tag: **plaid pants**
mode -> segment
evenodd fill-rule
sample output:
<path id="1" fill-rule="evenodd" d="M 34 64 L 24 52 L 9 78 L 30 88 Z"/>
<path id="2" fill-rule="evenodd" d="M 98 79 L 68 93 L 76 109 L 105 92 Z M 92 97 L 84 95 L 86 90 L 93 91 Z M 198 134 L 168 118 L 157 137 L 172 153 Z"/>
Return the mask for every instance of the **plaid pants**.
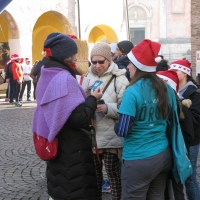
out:
<path id="1" fill-rule="evenodd" d="M 120 167 L 120 162 L 117 155 L 113 153 L 105 152 L 101 154 L 100 153 L 100 158 L 104 160 L 105 167 L 108 177 L 111 187 L 112 200 L 121 200 L 121 186 Z M 98 200 L 101 200 L 102 194 L 102 185 L 103 179 L 102 166 L 102 162 L 99 162 L 97 159 L 96 154 L 94 154 L 94 160 L 96 171 L 97 178 L 98 196 Z"/>

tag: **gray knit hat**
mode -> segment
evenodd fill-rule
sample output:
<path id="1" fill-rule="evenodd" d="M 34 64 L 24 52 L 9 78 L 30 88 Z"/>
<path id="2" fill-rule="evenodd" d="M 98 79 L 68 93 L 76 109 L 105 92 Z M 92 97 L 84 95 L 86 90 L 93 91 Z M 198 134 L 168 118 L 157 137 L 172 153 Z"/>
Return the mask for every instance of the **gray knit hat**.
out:
<path id="1" fill-rule="evenodd" d="M 76 54 L 77 54 L 77 50 L 78 51 L 76 43 L 75 44 L 74 40 L 67 36 L 67 35 L 56 32 L 52 32 L 54 33 L 49 34 L 46 39 L 44 43 L 44 50 L 48 51 L 49 53 L 48 52 L 49 57 L 51 55 L 56 58 L 62 60 L 66 59 L 67 58 Z"/>
<path id="2" fill-rule="evenodd" d="M 124 41 L 121 41 L 118 43 L 117 44 L 118 47 L 123 53 L 128 54 L 134 46 L 135 45 L 131 44 L 133 43 L 127 40 L 122 40 Z"/>
<path id="3" fill-rule="evenodd" d="M 90 56 L 92 61 L 92 57 L 95 56 L 102 56 L 108 60 L 109 61 L 111 61 L 111 50 L 110 46 L 106 43 L 104 42 L 99 43 L 95 44 L 91 51 Z"/>

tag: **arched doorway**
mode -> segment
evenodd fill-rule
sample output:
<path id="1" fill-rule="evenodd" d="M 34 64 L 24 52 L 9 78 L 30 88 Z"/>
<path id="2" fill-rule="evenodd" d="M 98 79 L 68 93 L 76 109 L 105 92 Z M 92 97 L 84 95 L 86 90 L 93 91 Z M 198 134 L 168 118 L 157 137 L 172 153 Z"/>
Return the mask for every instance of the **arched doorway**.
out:
<path id="1" fill-rule="evenodd" d="M 5 10 L 0 14 L 0 68 L 3 69 L 6 62 L 10 57 L 10 54 L 15 53 L 19 53 L 20 55 L 20 50 L 21 50 L 19 42 L 19 32 L 18 27 L 15 21 L 11 15 L 10 13 Z"/>
<path id="2" fill-rule="evenodd" d="M 118 42 L 118 38 L 114 30 L 108 26 L 103 24 L 99 24 L 101 25 L 97 25 L 92 28 L 89 34 L 88 41 L 90 43 L 96 43 L 102 41 L 104 38 L 106 42 L 109 43 L 115 42 L 116 43 Z"/>
<path id="3" fill-rule="evenodd" d="M 129 19 L 129 23 L 130 39 L 133 44 L 136 45 L 144 39 L 146 38 L 150 39 L 150 27 L 152 15 L 152 8 L 150 7 L 148 8 L 142 4 L 141 4 L 136 1 L 135 2 L 135 3 L 129 5 L 128 9 Z"/>
<path id="4" fill-rule="evenodd" d="M 37 60 L 43 59 L 42 58 L 43 56 L 42 55 L 44 40 L 46 39 L 47 35 L 51 33 L 52 32 L 59 32 L 65 34 L 74 34 L 74 32 L 71 25 L 65 16 L 55 11 L 50 11 L 41 15 L 36 22 L 33 29 L 32 40 L 32 53 L 33 63 Z"/>

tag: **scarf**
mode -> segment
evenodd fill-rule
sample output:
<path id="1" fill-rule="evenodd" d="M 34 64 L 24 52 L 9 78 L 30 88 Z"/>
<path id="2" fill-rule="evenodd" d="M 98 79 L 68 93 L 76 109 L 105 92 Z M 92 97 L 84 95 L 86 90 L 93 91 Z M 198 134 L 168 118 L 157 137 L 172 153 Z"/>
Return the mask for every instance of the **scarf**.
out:
<path id="1" fill-rule="evenodd" d="M 34 112 L 33 120 L 32 131 L 38 133 L 36 134 L 45 138 L 50 142 L 54 139 L 66 122 L 72 112 L 77 106 L 85 101 L 86 95 L 85 93 L 74 77 L 66 69 L 54 66 L 56 67 L 52 67 L 46 68 L 42 67 L 41 71 L 41 75 L 37 85 L 36 96 L 37 106 Z"/>

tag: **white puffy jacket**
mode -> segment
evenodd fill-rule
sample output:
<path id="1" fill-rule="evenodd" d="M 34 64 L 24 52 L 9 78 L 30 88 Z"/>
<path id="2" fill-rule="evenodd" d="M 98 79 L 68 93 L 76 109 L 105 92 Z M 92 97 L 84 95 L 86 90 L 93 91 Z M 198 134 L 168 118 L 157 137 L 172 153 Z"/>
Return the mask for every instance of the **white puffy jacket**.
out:
<path id="1" fill-rule="evenodd" d="M 100 80 L 104 82 L 100 86 L 102 90 L 103 90 L 106 85 L 113 75 L 116 75 L 116 78 L 114 78 L 104 93 L 102 98 L 105 102 L 106 105 L 107 103 L 108 110 L 107 114 L 97 113 L 95 113 L 94 123 L 95 123 L 97 143 L 99 149 L 112 148 L 122 148 L 123 146 L 123 138 L 118 137 L 115 133 L 114 129 L 114 125 L 116 122 L 118 118 L 118 114 L 117 112 L 122 99 L 123 94 L 129 82 L 125 75 L 126 71 L 125 69 L 118 69 L 118 66 L 113 62 L 111 62 L 111 64 L 107 71 L 101 76 L 99 78 L 97 75 L 93 74 L 90 67 L 88 74 L 86 75 L 90 80 L 90 85 L 92 85 L 96 80 Z M 115 90 L 116 87 L 116 92 Z"/>

